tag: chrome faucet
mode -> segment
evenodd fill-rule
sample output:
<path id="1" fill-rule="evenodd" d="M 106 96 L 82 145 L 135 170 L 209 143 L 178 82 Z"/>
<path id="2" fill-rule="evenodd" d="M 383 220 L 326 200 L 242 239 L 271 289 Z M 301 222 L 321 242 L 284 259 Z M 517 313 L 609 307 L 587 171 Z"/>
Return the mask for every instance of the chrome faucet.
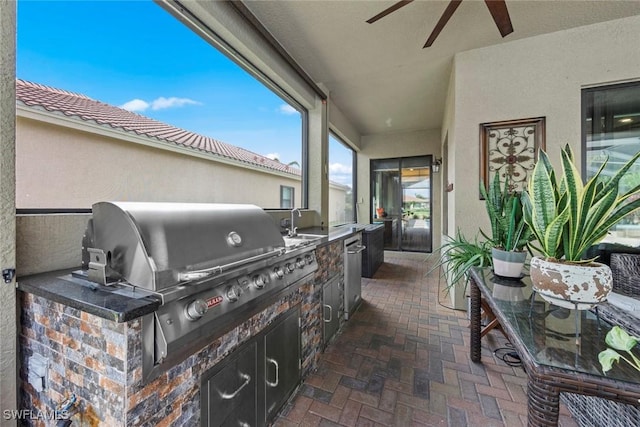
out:
<path id="1" fill-rule="evenodd" d="M 291 215 L 290 228 L 288 234 L 289 237 L 293 237 L 297 236 L 297 227 L 295 227 L 295 218 L 294 214 L 297 212 L 298 213 L 298 217 L 302 217 L 301 211 L 297 208 L 293 208 L 291 211 Z"/>

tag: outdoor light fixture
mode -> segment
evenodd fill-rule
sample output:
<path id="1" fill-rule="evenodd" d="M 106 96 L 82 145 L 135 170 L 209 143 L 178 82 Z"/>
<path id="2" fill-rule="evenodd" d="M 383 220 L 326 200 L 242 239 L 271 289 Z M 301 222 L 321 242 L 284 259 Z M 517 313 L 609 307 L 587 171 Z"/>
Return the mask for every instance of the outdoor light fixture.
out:
<path id="1" fill-rule="evenodd" d="M 442 158 L 436 158 L 432 164 L 432 169 L 433 173 L 439 173 L 441 164 L 442 164 Z"/>

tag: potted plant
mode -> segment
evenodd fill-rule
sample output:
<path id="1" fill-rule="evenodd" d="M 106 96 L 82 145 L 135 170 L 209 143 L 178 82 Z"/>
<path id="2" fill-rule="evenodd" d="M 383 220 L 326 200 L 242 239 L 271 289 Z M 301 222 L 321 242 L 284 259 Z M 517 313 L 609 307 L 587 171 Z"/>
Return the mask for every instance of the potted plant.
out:
<path id="1" fill-rule="evenodd" d="M 524 218 L 538 242 L 529 246 L 542 254 L 531 259 L 530 273 L 534 289 L 546 300 L 557 305 L 569 308 L 586 309 L 606 299 L 612 287 L 611 269 L 593 259 L 583 259 L 583 253 L 606 236 L 607 232 L 626 215 L 640 209 L 640 185 L 622 194 L 618 194 L 618 183 L 640 156 L 640 151 L 631 157 L 610 179 L 603 176 L 606 160 L 595 175 L 583 184 L 574 162 L 573 152 L 568 145 L 561 152 L 562 168 L 559 174 L 555 172 L 546 153 L 540 149 L 539 158 L 522 199 Z"/>
<path id="2" fill-rule="evenodd" d="M 456 289 L 455 286 L 462 283 L 463 285 L 459 292 L 455 291 L 452 295 L 452 300 L 456 309 L 464 309 L 464 295 L 468 278 L 468 270 L 472 267 L 478 267 L 482 268 L 491 266 L 491 243 L 488 241 L 479 241 L 477 235 L 473 241 L 468 239 L 458 230 L 455 237 L 445 236 L 447 240 L 426 259 L 429 260 L 438 253 L 437 260 L 427 273 L 427 275 L 437 269 L 442 268 L 446 283 L 447 294 Z"/>
<path id="3" fill-rule="evenodd" d="M 524 220 L 522 209 L 521 194 L 511 190 L 508 178 L 501 187 L 500 174 L 496 174 L 487 192 L 482 181 L 480 187 L 481 193 L 485 200 L 486 209 L 491 223 L 491 237 L 487 236 L 481 229 L 481 233 L 493 244 L 492 252 L 494 275 L 510 278 L 520 278 L 528 254 L 525 250 L 533 235 L 528 225 Z"/>

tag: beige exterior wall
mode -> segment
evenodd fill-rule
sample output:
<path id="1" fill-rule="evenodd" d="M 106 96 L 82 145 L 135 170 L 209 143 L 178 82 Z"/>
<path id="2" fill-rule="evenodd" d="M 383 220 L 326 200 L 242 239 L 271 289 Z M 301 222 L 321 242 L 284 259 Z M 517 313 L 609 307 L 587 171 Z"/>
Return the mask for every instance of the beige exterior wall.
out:
<path id="1" fill-rule="evenodd" d="M 280 208 L 280 185 L 294 186 L 296 206 L 300 206 L 301 194 L 299 178 L 258 171 L 130 142 L 55 125 L 26 118 L 20 116 L 17 121 L 17 163 L 16 170 L 17 208 L 90 208 L 93 203 L 106 200 L 133 201 L 161 201 L 227 203 L 252 203 L 265 208 Z"/>
<path id="2" fill-rule="evenodd" d="M 280 173 L 270 173 L 199 157 L 169 150 L 161 145 L 148 146 L 91 132 L 25 117 L 17 117 L 17 148 L 16 183 L 18 208 L 90 208 L 93 203 L 106 200 L 229 203 L 252 203 L 265 208 L 280 208 L 280 185 L 294 186 L 296 206 L 300 206 L 302 199 L 300 179 Z M 17 269 L 20 276 L 61 269 L 78 267 L 80 260 L 81 241 L 89 215 L 20 215 L 17 219 Z M 344 216 L 345 202 L 345 188 L 330 184 L 331 204 L 328 210 L 329 222 Z M 322 224 L 314 222 L 319 216 L 308 210 L 295 222 L 299 229 Z M 269 211 L 277 224 L 291 216 L 288 210 Z"/>
<path id="3" fill-rule="evenodd" d="M 330 184 L 329 187 L 329 213 L 328 211 L 329 224 L 343 224 L 348 222 L 352 222 L 352 219 L 345 219 L 346 199 L 346 192 L 343 187 Z"/>
<path id="4" fill-rule="evenodd" d="M 471 237 L 479 227 L 489 227 L 486 215 L 478 216 L 484 207 L 478 196 L 479 168 L 479 124 L 485 122 L 546 116 L 546 146 L 553 163 L 558 165 L 561 147 L 569 142 L 577 156 L 581 156 L 581 89 L 590 86 L 640 79 L 640 51 L 637 42 L 640 31 L 640 17 L 632 17 L 525 39 L 461 53 L 456 56 L 454 75 L 450 84 L 454 85 L 456 91 L 448 101 L 447 111 L 452 111 L 443 125 L 445 135 L 448 130 L 450 161 L 455 164 L 450 176 L 455 186 L 452 195 L 455 199 L 449 231 L 459 227 Z"/>

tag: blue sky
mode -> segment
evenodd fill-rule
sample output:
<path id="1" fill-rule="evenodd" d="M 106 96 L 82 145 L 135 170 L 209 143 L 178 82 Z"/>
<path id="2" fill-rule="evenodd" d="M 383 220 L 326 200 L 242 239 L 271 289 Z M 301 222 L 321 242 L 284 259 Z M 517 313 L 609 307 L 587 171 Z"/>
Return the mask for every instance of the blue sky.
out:
<path id="1" fill-rule="evenodd" d="M 163 9 L 150 1 L 43 1 L 19 0 L 17 11 L 17 76 L 22 79 L 82 94 L 112 105 L 125 107 L 146 116 L 266 155 L 276 154 L 283 163 L 301 160 L 301 116 L 271 91 L 212 47 Z"/>

